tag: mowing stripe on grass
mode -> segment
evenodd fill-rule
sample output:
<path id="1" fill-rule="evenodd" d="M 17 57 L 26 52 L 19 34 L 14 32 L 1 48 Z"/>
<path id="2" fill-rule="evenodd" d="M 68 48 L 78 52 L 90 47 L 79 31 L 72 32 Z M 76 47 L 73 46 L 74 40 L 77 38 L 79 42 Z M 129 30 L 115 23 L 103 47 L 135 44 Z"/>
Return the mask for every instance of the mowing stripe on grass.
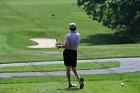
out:
<path id="1" fill-rule="evenodd" d="M 17 67 L 19 66 L 11 67 L 0 67 L 0 72 L 42 72 L 47 71 L 45 72 L 56 71 L 64 71 L 65 69 L 64 65 L 60 64 L 55 64 L 51 65 L 53 64 L 47 65 L 34 65 L 30 64 L 30 66 L 23 66 Z M 115 67 L 119 67 L 120 65 L 120 63 L 118 62 L 99 62 L 101 63 L 97 62 L 93 62 L 95 63 L 79 63 L 78 65 L 78 69 L 81 70 L 87 70 L 100 69 L 111 68 Z"/>
<path id="2" fill-rule="evenodd" d="M 81 90 L 79 89 L 79 85 L 77 88 L 70 90 L 67 89 L 67 80 L 65 76 L 59 76 L 41 77 L 22 77 L 4 78 L 0 78 L 0 91 L 3 93 L 40 93 L 55 93 L 53 92 L 60 93 L 81 93 L 86 93 L 84 92 L 91 93 L 128 93 L 139 93 L 140 91 L 139 86 L 140 88 L 140 72 L 134 72 L 132 73 L 123 73 L 122 75 L 126 82 L 125 81 L 125 86 L 123 87 L 120 86 L 120 79 L 118 75 L 117 74 L 97 75 L 83 75 L 81 76 L 85 78 L 85 88 Z M 75 82 L 72 83 L 78 83 L 76 78 L 73 75 L 71 79 Z"/>

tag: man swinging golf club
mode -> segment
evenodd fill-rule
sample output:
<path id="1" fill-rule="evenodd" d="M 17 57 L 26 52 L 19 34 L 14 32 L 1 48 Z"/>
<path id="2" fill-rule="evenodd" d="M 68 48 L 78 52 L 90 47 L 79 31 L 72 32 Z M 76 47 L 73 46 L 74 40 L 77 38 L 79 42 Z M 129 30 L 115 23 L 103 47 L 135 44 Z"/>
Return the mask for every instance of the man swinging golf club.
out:
<path id="1" fill-rule="evenodd" d="M 56 43 L 56 47 L 59 49 L 60 48 L 65 48 L 65 50 L 63 52 L 64 65 L 66 66 L 66 73 L 68 81 L 68 88 L 72 88 L 77 86 L 76 85 L 71 83 L 71 78 L 70 80 L 71 75 L 70 72 L 72 67 L 72 70 L 74 74 L 77 78 L 79 82 L 80 86 L 80 89 L 83 89 L 84 85 L 84 79 L 79 76 L 81 75 L 79 75 L 76 67 L 77 65 L 77 53 L 78 45 L 80 41 L 80 34 L 76 32 L 76 25 L 75 23 L 71 23 L 69 24 L 70 32 L 70 33 L 66 35 L 66 39 L 64 43 Z"/>

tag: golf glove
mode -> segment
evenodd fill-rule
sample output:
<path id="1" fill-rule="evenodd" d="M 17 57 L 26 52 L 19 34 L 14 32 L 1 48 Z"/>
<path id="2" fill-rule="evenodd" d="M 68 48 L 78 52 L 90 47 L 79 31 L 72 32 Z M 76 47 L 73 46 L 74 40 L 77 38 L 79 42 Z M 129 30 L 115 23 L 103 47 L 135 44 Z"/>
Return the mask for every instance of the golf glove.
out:
<path id="1" fill-rule="evenodd" d="M 55 46 L 58 50 L 62 44 L 63 43 L 57 42 L 56 42 Z"/>
<path id="2" fill-rule="evenodd" d="M 55 46 L 57 49 L 61 48 L 59 47 L 61 46 L 56 44 Z"/>

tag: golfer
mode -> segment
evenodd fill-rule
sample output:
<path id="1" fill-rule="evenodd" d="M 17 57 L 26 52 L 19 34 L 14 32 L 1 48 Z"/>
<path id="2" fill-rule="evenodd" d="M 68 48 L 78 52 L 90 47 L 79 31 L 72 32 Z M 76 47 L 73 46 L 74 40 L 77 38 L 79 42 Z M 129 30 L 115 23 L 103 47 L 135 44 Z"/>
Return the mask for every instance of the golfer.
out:
<path id="1" fill-rule="evenodd" d="M 56 44 L 56 47 L 59 48 L 65 48 L 64 52 L 63 53 L 64 64 L 66 67 L 66 73 L 68 81 L 68 88 L 72 88 L 77 86 L 76 85 L 71 83 L 71 73 L 70 75 L 71 67 L 74 74 L 77 78 L 79 82 L 80 86 L 80 89 L 83 89 L 84 85 L 83 81 L 85 80 L 79 76 L 81 75 L 79 75 L 76 66 L 77 68 L 77 53 L 78 45 L 80 41 L 80 34 L 76 32 L 76 25 L 75 23 L 71 23 L 69 24 L 70 32 L 70 33 L 66 35 L 66 39 L 64 43 L 62 44 L 63 43 L 59 44 L 61 43 Z"/>

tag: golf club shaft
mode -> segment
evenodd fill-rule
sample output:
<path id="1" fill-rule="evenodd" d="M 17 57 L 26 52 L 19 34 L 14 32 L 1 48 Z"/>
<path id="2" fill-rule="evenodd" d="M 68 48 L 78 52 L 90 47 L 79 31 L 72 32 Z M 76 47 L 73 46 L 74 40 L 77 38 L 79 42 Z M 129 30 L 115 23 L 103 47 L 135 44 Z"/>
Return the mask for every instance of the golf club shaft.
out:
<path id="1" fill-rule="evenodd" d="M 55 28 L 54 24 L 55 26 L 54 21 L 54 14 L 52 14 L 52 24 L 54 35 L 57 43 L 57 37 L 55 29 Z"/>

